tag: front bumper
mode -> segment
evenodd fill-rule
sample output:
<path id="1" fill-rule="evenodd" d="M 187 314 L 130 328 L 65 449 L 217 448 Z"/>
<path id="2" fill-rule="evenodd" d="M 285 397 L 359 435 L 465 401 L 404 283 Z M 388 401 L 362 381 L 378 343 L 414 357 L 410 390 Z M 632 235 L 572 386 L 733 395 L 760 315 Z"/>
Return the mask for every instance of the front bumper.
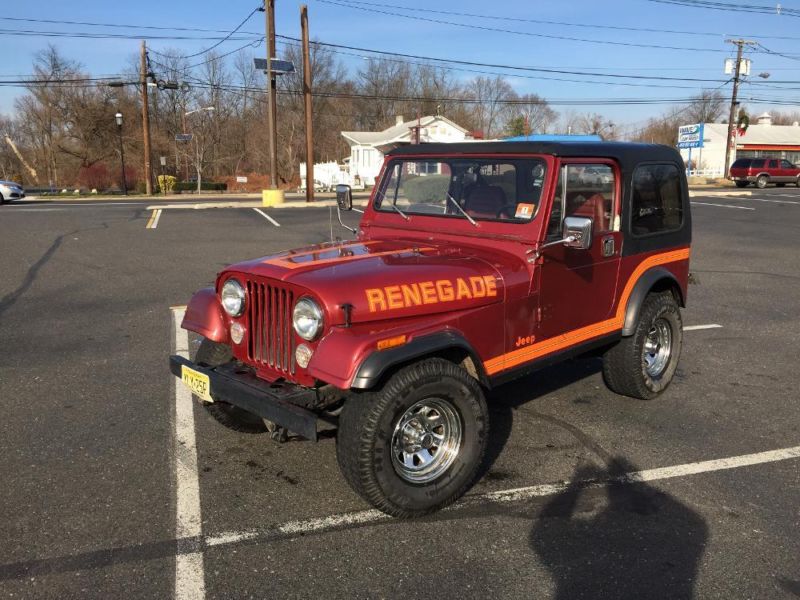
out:
<path id="1" fill-rule="evenodd" d="M 170 371 L 180 379 L 183 365 L 208 376 L 211 396 L 216 401 L 225 402 L 269 420 L 311 441 L 317 441 L 317 415 L 303 406 L 313 406 L 317 399 L 317 390 L 288 383 L 271 383 L 260 379 L 248 371 L 243 371 L 233 363 L 212 368 L 198 365 L 176 354 L 169 357 Z"/>

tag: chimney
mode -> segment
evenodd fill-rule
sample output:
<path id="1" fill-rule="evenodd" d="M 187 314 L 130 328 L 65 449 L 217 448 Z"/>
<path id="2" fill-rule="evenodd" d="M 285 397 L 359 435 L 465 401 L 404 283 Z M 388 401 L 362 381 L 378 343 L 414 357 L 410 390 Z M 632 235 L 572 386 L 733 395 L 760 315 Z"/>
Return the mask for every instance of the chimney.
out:
<path id="1" fill-rule="evenodd" d="M 404 117 L 401 115 L 397 115 L 396 118 L 396 125 L 400 125 L 404 123 Z"/>

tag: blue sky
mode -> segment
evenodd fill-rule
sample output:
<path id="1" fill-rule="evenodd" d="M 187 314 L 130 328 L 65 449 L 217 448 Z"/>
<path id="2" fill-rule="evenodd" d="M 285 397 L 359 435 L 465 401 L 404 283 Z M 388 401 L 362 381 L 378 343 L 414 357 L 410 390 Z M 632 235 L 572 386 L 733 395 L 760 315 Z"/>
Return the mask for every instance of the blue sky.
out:
<path id="1" fill-rule="evenodd" d="M 758 38 L 772 52 L 793 53 L 799 58 L 800 18 L 681 7 L 647 0 L 565 0 L 561 2 L 442 0 L 436 3 L 420 0 L 370 0 L 377 3 L 408 7 L 411 11 L 383 8 L 379 10 L 488 27 L 520 31 L 526 35 L 482 30 L 417 20 L 340 6 L 320 0 L 308 0 L 311 37 L 325 42 L 420 55 L 489 63 L 586 71 L 599 70 L 621 74 L 724 80 L 723 61 L 732 51 L 725 36 L 773 36 Z M 258 0 L 232 0 L 224 3 L 199 0 L 142 0 L 136 3 L 114 3 L 86 0 L 79 2 L 40 2 L 6 4 L 1 16 L 56 20 L 54 24 L 0 20 L 0 81 L 30 73 L 33 55 L 51 41 L 68 57 L 80 61 L 92 75 L 115 74 L 131 63 L 139 48 L 138 39 L 76 39 L 8 35 L 7 30 L 78 32 L 114 31 L 141 35 L 142 31 L 63 24 L 63 20 L 231 30 L 258 4 Z M 534 92 L 549 99 L 602 98 L 677 98 L 691 96 L 702 87 L 718 87 L 720 83 L 627 80 L 640 86 L 604 85 L 583 76 L 527 73 L 528 78 L 507 78 L 519 93 Z M 753 73 L 770 72 L 770 80 L 743 85 L 742 94 L 746 97 L 800 99 L 800 84 L 782 86 L 774 81 L 800 81 L 800 60 L 763 53 L 753 54 Z M 555 107 L 557 111 L 598 112 L 621 124 L 637 122 L 664 111 L 668 106 L 599 106 Z M 299 2 L 277 0 L 276 19 L 278 34 L 299 37 Z M 628 31 L 526 22 L 524 18 L 578 24 L 704 32 L 712 35 Z M 155 51 L 173 47 L 190 54 L 202 50 L 214 42 L 191 40 L 152 40 L 148 43 Z M 683 47 L 687 50 L 671 50 L 547 38 L 530 34 L 590 39 L 599 41 Z M 19 88 L 0 87 L 0 114 L 13 112 L 13 99 L 24 91 Z M 264 25 L 263 13 L 257 13 L 241 30 L 262 33 Z M 223 53 L 242 45 L 243 41 L 229 41 L 218 47 Z M 431 9 L 479 16 L 457 16 L 424 12 L 419 9 Z M 342 55 L 343 62 L 354 69 L 363 59 Z M 474 73 L 454 71 L 457 78 L 473 78 Z M 542 77 L 583 80 L 576 82 L 546 80 Z M 510 20 L 484 19 L 480 15 L 502 17 Z M 658 86 L 689 86 L 685 90 Z M 760 111 L 771 107 L 751 104 Z M 781 106 L 790 111 L 796 106 Z M 774 39 L 783 36 L 795 39 Z"/>

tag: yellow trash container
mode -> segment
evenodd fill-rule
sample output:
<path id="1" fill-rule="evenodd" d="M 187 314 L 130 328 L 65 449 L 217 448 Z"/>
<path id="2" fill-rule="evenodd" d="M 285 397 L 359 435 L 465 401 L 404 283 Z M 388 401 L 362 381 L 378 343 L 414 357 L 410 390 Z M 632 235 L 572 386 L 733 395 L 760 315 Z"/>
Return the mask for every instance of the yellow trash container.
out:
<path id="1" fill-rule="evenodd" d="M 262 206 L 266 207 L 270 207 L 278 205 L 283 203 L 285 198 L 283 190 L 277 189 L 267 189 L 262 191 Z"/>

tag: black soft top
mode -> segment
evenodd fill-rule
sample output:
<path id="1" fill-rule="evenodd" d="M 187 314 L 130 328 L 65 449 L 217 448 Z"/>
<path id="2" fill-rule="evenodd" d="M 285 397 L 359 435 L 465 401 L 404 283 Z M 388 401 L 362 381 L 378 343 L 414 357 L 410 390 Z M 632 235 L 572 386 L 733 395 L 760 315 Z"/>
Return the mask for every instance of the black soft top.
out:
<path id="1" fill-rule="evenodd" d="M 680 154 L 673 148 L 663 145 L 626 142 L 583 141 L 545 142 L 526 141 L 516 142 L 489 141 L 491 142 L 427 143 L 401 146 L 389 152 L 387 156 L 429 155 L 456 155 L 535 154 L 545 154 L 563 157 L 607 158 L 617 160 L 624 169 L 642 162 L 669 162 L 683 164 Z"/>

